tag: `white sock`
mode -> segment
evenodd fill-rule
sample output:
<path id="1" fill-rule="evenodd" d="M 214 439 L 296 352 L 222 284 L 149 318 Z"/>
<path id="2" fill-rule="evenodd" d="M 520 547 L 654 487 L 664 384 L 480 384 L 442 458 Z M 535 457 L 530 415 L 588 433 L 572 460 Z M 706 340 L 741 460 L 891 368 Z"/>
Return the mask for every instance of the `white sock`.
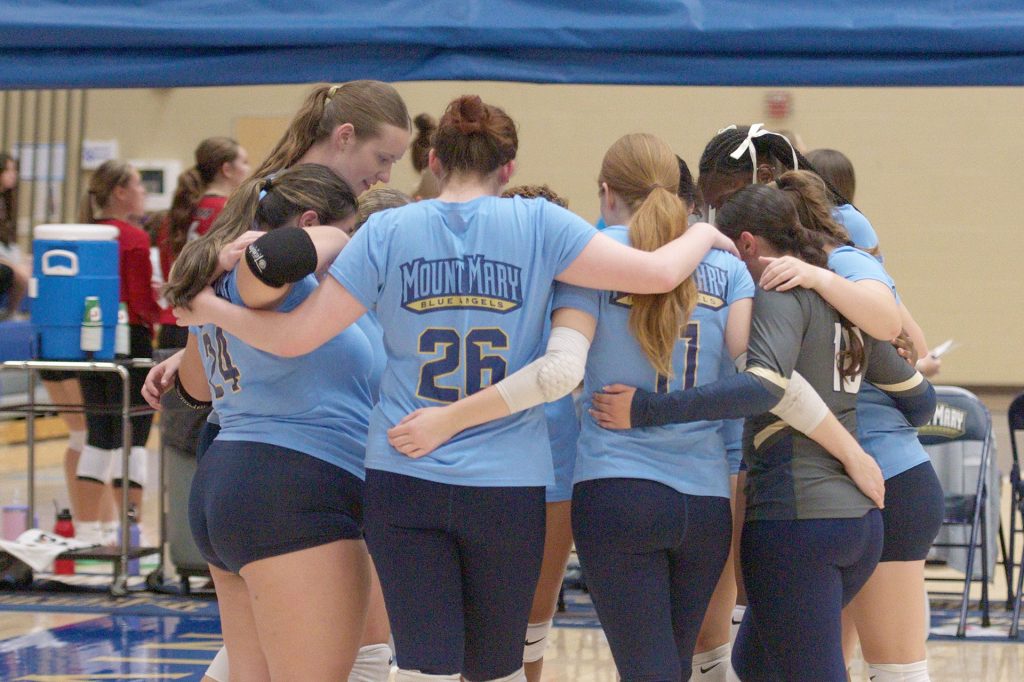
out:
<path id="1" fill-rule="evenodd" d="M 392 651 L 388 645 L 382 643 L 361 647 L 348 678 L 348 682 L 387 682 L 391 671 Z"/>
<path id="2" fill-rule="evenodd" d="M 700 680 L 704 682 L 726 682 L 726 677 L 731 650 L 731 644 L 727 643 L 711 650 L 693 655 L 692 660 L 692 673 L 690 679 L 694 681 Z"/>
<path id="3" fill-rule="evenodd" d="M 75 539 L 89 544 L 98 545 L 103 544 L 104 536 L 100 521 L 77 521 L 75 524 Z"/>
<path id="4" fill-rule="evenodd" d="M 868 664 L 868 679 L 872 682 L 930 682 L 928 671 L 927 659 L 917 662 L 906 664 Z"/>
<path id="5" fill-rule="evenodd" d="M 730 632 L 730 641 L 735 643 L 736 636 L 747 607 L 744 605 L 737 605 L 732 609 Z"/>

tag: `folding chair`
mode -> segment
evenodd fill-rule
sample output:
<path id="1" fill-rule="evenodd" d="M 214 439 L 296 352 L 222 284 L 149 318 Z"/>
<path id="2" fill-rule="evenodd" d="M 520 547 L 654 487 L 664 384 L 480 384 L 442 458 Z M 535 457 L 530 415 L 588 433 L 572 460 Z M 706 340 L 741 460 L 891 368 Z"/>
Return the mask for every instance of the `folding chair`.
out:
<path id="1" fill-rule="evenodd" d="M 981 581 L 982 626 L 989 627 L 989 523 L 989 471 L 993 441 L 991 417 L 987 409 L 974 394 L 961 388 L 936 385 L 937 403 L 935 415 L 930 423 L 919 428 L 919 440 L 929 453 L 945 491 L 944 532 L 940 531 L 940 538 L 944 535 L 950 536 L 948 541 L 933 542 L 935 548 L 960 548 L 966 553 L 960 614 L 956 636 L 962 639 L 965 635 L 971 582 Z M 970 528 L 967 542 L 954 542 L 957 525 L 962 535 L 964 527 Z M 980 577 L 975 577 L 975 556 L 980 547 L 982 555 Z M 961 578 L 935 578 L 930 580 L 957 581 Z M 976 469 L 976 480 L 971 469 Z"/>
<path id="2" fill-rule="evenodd" d="M 1021 474 L 1020 457 L 1018 452 L 1017 433 L 1024 432 L 1024 392 L 1013 400 L 1008 410 L 1009 432 L 1012 457 L 1012 466 L 1010 474 L 1011 494 L 1009 553 L 1006 560 L 1010 567 L 1011 580 L 1007 582 L 1008 597 L 1013 603 L 1013 615 L 1009 636 L 1014 639 L 1018 637 L 1021 608 L 1024 600 L 1024 548 L 1020 560 L 1016 561 L 1016 537 L 1024 534 L 1024 481 Z M 1015 566 L 1019 572 L 1015 589 L 1011 591 L 1013 570 Z"/>

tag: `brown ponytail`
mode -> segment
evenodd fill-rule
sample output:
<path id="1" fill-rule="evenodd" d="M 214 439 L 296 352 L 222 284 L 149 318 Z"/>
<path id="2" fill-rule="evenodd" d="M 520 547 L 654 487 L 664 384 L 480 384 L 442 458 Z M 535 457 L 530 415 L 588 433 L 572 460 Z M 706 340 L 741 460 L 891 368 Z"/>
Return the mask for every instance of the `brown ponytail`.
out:
<path id="1" fill-rule="evenodd" d="M 225 137 L 211 137 L 202 141 L 195 151 L 195 165 L 178 176 L 178 182 L 168 215 L 168 236 L 172 252 L 175 257 L 180 253 L 188 237 L 188 231 L 193 221 L 193 215 L 197 205 L 208 187 L 216 178 L 224 163 L 232 163 L 238 156 L 240 146 L 235 140 Z"/>
<path id="2" fill-rule="evenodd" d="M 680 181 L 679 161 L 668 145 L 655 136 L 647 134 L 629 134 L 617 140 L 605 154 L 599 179 L 626 202 L 632 212 L 629 225 L 630 240 L 633 247 L 644 251 L 653 251 L 684 233 L 687 227 L 687 208 L 677 194 Z M 681 329 L 687 322 L 696 304 L 698 294 L 692 275 L 672 291 L 662 294 L 633 295 L 629 321 L 630 330 L 654 368 L 662 375 L 672 376 L 672 354 Z"/>
<path id="3" fill-rule="evenodd" d="M 86 194 L 81 203 L 79 218 L 80 223 L 92 223 L 96 221 L 97 217 L 108 204 L 115 188 L 127 185 L 131 180 L 133 167 L 124 160 L 111 159 L 103 163 L 94 172 L 89 181 Z"/>
<path id="4" fill-rule="evenodd" d="M 250 229 L 271 230 L 282 226 L 306 210 L 315 211 L 321 224 L 335 223 L 355 214 L 357 202 L 354 193 L 347 183 L 327 167 L 317 164 L 302 164 L 277 174 L 273 179 L 250 179 L 237 189 L 233 196 L 236 200 L 227 205 L 206 234 L 186 244 L 172 268 L 164 294 L 171 306 L 186 306 L 208 284 L 216 269 L 221 249 Z"/>
<path id="5" fill-rule="evenodd" d="M 294 117 L 284 135 L 261 165 L 254 173 L 254 177 L 262 177 L 292 166 L 316 143 L 328 138 L 338 126 L 348 123 L 353 126 L 356 137 L 363 140 L 375 138 L 380 132 L 382 125 L 390 125 L 406 130 L 410 127 L 408 110 L 394 86 L 379 81 L 359 80 L 337 85 L 319 85 L 312 90 Z"/>
<path id="6" fill-rule="evenodd" d="M 832 217 L 832 206 L 828 198 L 827 189 L 821 177 L 808 171 L 800 171 L 784 172 L 775 183 L 782 190 L 794 205 L 801 225 L 806 228 L 823 236 L 826 242 L 833 246 L 852 245 L 848 232 Z"/>

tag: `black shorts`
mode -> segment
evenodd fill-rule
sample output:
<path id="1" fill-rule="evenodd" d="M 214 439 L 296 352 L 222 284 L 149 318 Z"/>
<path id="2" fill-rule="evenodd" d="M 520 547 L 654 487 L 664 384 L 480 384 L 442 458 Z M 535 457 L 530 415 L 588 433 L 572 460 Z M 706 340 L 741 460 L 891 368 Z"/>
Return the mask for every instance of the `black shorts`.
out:
<path id="1" fill-rule="evenodd" d="M 944 513 L 944 494 L 931 462 L 924 462 L 885 481 L 885 507 L 882 511 L 884 530 L 884 543 L 880 562 L 895 561 L 915 561 L 924 560 L 941 526 Z"/>
<path id="2" fill-rule="evenodd" d="M 41 379 L 45 381 L 58 382 L 75 379 L 79 377 L 80 373 L 75 371 L 57 370 L 39 370 L 38 374 Z"/>
<path id="3" fill-rule="evenodd" d="M 193 480 L 189 504 L 189 520 L 195 543 L 206 561 L 220 568 L 236 573 L 248 563 L 345 539 L 361 539 L 362 533 L 363 481 L 339 467 L 306 454 L 278 446 L 255 442 L 215 440 L 200 460 Z"/>

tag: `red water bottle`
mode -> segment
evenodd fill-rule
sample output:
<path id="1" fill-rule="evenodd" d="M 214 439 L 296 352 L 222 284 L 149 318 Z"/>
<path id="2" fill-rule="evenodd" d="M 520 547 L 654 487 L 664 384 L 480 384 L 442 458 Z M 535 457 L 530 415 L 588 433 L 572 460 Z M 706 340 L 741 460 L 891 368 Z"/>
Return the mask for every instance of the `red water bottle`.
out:
<path id="1" fill-rule="evenodd" d="M 55 534 L 63 537 L 72 538 L 75 536 L 75 532 L 71 514 L 69 509 L 63 508 L 57 516 L 54 531 Z M 54 563 L 54 573 L 60 575 L 70 575 L 75 573 L 75 563 L 74 559 L 57 559 Z"/>

